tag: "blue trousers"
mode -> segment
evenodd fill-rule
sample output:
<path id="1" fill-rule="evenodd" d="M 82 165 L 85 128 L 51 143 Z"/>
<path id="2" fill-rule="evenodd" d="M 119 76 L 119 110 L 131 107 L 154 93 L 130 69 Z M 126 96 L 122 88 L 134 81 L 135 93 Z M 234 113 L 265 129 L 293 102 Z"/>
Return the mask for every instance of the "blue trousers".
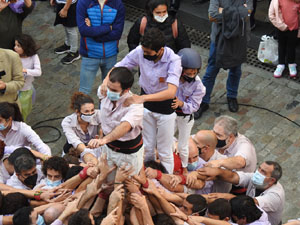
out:
<path id="1" fill-rule="evenodd" d="M 81 67 L 80 76 L 80 86 L 79 91 L 82 92 L 86 94 L 90 94 L 97 73 L 99 68 L 101 69 L 102 75 L 102 81 L 103 81 L 109 71 L 116 63 L 117 59 L 117 55 L 111 57 L 100 59 L 84 57 L 82 57 Z"/>
<path id="2" fill-rule="evenodd" d="M 216 48 L 215 43 L 211 42 L 207 69 L 205 74 L 202 80 L 203 83 L 206 88 L 206 94 L 203 99 L 202 102 L 209 104 L 210 102 L 210 98 L 215 82 L 217 76 L 219 72 L 220 68 L 216 67 Z M 229 70 L 226 86 L 227 92 L 227 97 L 233 98 L 237 97 L 240 78 L 242 73 L 241 70 L 241 65 L 238 66 L 230 69 Z"/>

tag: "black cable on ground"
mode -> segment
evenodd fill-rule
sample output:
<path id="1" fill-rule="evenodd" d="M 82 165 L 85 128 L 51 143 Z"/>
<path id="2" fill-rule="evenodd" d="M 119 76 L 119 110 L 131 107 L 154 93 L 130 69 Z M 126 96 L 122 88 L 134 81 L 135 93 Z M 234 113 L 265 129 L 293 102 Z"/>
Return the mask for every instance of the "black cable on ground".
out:
<path id="1" fill-rule="evenodd" d="M 43 141 L 46 143 L 52 143 L 58 141 L 61 137 L 62 135 L 60 130 L 56 127 L 48 125 L 44 125 L 40 126 L 39 125 L 44 123 L 61 119 L 63 119 L 66 117 L 56 117 L 58 118 L 53 118 L 45 120 L 38 122 L 32 126 L 33 131 L 34 130 L 42 128 L 50 128 L 55 130 L 58 132 L 58 136 L 56 139 L 48 141 Z M 300 124 L 299 124 L 285 116 L 284 116 L 279 113 L 269 109 L 259 106 L 248 104 L 240 103 L 237 105 L 243 106 L 250 107 L 258 109 L 267 111 L 276 115 L 287 120 L 297 126 L 300 127 Z M 228 103 L 213 102 L 215 103 L 210 103 L 213 104 L 226 104 Z"/>
<path id="2" fill-rule="evenodd" d="M 259 106 L 249 104 L 239 103 L 237 104 L 240 106 L 252 107 L 254 108 L 264 110 L 274 114 L 278 116 L 287 120 L 297 126 L 300 127 L 300 124 L 299 124 L 296 122 L 292 120 L 287 117 L 282 115 L 279 113 L 269 109 Z M 213 103 L 210 104 L 228 104 L 226 103 L 222 103 L 217 102 Z"/>
<path id="3" fill-rule="evenodd" d="M 37 123 L 32 126 L 33 131 L 34 130 L 42 128 L 50 128 L 56 130 L 58 133 L 58 137 L 52 140 L 48 141 L 44 141 L 44 143 L 52 143 L 58 141 L 61 137 L 62 135 L 60 130 L 56 127 L 48 125 L 43 125 L 39 126 L 39 125 L 44 123 L 47 122 L 63 119 L 66 117 L 56 117 L 58 118 L 53 118 L 37 122 Z"/>

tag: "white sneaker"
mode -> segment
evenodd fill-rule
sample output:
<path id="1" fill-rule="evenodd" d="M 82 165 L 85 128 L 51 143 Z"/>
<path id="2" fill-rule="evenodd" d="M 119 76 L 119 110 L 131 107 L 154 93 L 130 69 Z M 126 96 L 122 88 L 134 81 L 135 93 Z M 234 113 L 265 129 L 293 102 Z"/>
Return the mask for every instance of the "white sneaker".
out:
<path id="1" fill-rule="evenodd" d="M 278 64 L 276 70 L 274 72 L 273 76 L 276 78 L 280 78 L 281 77 L 283 72 L 285 68 L 285 65 L 283 64 Z"/>
<path id="2" fill-rule="evenodd" d="M 297 73 L 296 65 L 297 66 L 296 64 L 290 64 L 288 65 L 289 69 L 290 77 L 296 77 Z"/>

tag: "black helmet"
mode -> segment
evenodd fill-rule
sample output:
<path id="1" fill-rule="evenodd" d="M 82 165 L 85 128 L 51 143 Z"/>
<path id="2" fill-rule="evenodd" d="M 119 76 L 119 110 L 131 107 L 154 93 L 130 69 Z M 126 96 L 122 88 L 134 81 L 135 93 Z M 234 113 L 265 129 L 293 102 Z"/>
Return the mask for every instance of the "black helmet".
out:
<path id="1" fill-rule="evenodd" d="M 181 58 L 182 66 L 183 68 L 187 68 L 200 69 L 202 65 L 202 62 L 200 54 L 198 52 L 191 48 L 183 48 L 177 53 Z"/>

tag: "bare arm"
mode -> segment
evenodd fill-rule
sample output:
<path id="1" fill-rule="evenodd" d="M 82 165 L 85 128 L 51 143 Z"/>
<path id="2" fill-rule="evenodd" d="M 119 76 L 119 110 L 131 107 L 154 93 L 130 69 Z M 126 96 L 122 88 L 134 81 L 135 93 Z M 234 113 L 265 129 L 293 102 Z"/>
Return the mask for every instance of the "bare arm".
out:
<path id="1" fill-rule="evenodd" d="M 139 209 L 142 214 L 143 224 L 146 225 L 154 225 L 150 212 L 145 196 L 142 195 L 137 193 L 132 193 L 131 196 L 131 201 L 133 204 L 135 208 Z"/>
<path id="2" fill-rule="evenodd" d="M 32 1 L 30 0 L 24 0 L 24 3 L 27 8 L 31 7 L 32 3 Z"/>
<path id="3" fill-rule="evenodd" d="M 168 88 L 165 90 L 158 92 L 154 94 L 137 95 L 134 95 L 129 98 L 126 99 L 124 103 L 125 106 L 128 106 L 132 104 L 140 104 L 145 102 L 154 101 L 154 102 L 167 100 L 169 99 L 173 99 L 175 96 L 177 90 L 177 86 L 173 84 L 169 83 L 168 84 Z"/>
<path id="4" fill-rule="evenodd" d="M 198 171 L 199 175 L 206 176 L 207 176 L 207 180 L 213 180 L 217 178 L 230 183 L 237 185 L 239 182 L 239 175 L 235 172 L 226 169 L 207 167 L 203 167 L 205 168 L 200 168 Z"/>
<path id="5" fill-rule="evenodd" d="M 4 225 L 13 225 L 13 216 L 3 216 L 2 223 Z"/>
<path id="6" fill-rule="evenodd" d="M 101 139 L 92 139 L 88 144 L 89 147 L 92 148 L 96 148 L 103 145 L 113 141 L 117 140 L 122 137 L 129 132 L 132 128 L 130 123 L 126 121 L 123 121 L 108 134 Z"/>
<path id="7" fill-rule="evenodd" d="M 189 219 L 195 222 L 200 223 L 207 225 L 230 225 L 230 223 L 226 221 L 222 220 L 218 220 L 212 219 L 206 217 L 198 216 L 190 216 Z"/>
<path id="8" fill-rule="evenodd" d="M 223 167 L 230 170 L 236 169 L 240 169 L 245 167 L 246 165 L 246 159 L 241 156 L 233 156 L 235 157 L 230 157 L 225 159 L 213 160 L 207 163 L 208 166 L 215 167 Z"/>

